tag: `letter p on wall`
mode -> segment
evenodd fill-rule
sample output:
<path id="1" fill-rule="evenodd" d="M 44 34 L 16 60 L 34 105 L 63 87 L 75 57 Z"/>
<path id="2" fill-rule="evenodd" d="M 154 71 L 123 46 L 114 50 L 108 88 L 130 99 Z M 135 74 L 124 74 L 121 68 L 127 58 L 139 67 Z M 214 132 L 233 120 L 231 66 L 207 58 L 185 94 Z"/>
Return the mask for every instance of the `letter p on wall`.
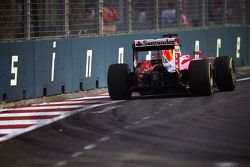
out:
<path id="1" fill-rule="evenodd" d="M 237 37 L 236 51 L 236 58 L 238 58 L 239 60 L 240 56 L 240 49 L 241 37 Z"/>

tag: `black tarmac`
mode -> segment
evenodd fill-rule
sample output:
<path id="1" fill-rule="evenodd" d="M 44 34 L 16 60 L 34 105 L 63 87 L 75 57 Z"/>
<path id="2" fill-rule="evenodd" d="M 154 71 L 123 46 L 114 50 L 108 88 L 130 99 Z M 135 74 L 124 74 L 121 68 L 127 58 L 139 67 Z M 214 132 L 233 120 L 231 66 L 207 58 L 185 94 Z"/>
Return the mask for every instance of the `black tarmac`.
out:
<path id="1" fill-rule="evenodd" d="M 250 167 L 250 81 L 243 81 L 238 83 L 236 90 L 231 92 L 220 92 L 216 91 L 212 96 L 199 97 L 195 97 L 183 95 L 169 95 L 135 98 L 131 100 L 101 107 L 82 112 L 55 123 L 28 133 L 5 142 L 0 143 L 0 167 L 52 167 L 56 166 L 75 167 Z"/>

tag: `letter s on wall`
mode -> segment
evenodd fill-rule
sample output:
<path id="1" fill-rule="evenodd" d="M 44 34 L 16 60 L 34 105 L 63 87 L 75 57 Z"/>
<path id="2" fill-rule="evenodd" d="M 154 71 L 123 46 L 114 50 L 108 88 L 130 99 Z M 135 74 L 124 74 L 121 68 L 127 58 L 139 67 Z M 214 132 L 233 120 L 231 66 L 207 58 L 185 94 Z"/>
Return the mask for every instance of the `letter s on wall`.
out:
<path id="1" fill-rule="evenodd" d="M 17 55 L 13 55 L 11 61 L 11 75 L 15 76 L 10 80 L 10 86 L 16 86 L 17 84 L 17 79 L 18 71 L 18 67 L 15 67 L 15 63 L 19 62 L 18 61 L 18 56 Z"/>

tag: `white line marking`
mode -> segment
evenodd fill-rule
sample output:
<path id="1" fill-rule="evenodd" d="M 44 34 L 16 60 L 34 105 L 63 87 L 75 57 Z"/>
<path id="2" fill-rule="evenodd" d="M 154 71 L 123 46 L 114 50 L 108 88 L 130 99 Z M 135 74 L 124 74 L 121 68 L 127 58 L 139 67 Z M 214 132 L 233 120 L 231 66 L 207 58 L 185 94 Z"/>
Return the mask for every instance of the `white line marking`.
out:
<path id="1" fill-rule="evenodd" d="M 3 117 L 15 117 L 19 118 L 17 117 L 28 116 L 47 116 L 60 115 L 66 112 L 70 112 L 71 111 L 67 111 L 63 112 L 38 112 L 22 113 L 9 113 L 5 114 L 5 113 L 0 114 L 0 118 Z"/>
<path id="2" fill-rule="evenodd" d="M 112 133 L 116 135 L 123 133 L 121 132 L 123 131 L 118 130 Z"/>
<path id="3" fill-rule="evenodd" d="M 111 106 L 104 109 L 96 112 L 91 112 L 94 113 L 98 113 L 99 114 L 109 111 L 116 109 L 122 106 L 123 105 L 120 105 L 116 106 Z"/>
<path id="4" fill-rule="evenodd" d="M 25 128 L 21 129 L 0 129 L 0 134 L 4 134 L 17 133 L 24 130 Z"/>
<path id="5" fill-rule="evenodd" d="M 67 162 L 65 161 L 60 161 L 56 163 L 55 166 L 63 166 L 67 164 Z"/>
<path id="6" fill-rule="evenodd" d="M 146 120 L 153 118 L 150 116 L 146 116 L 141 119 Z"/>
<path id="7" fill-rule="evenodd" d="M 96 145 L 95 144 L 91 144 L 86 146 L 82 149 L 86 150 L 90 150 L 96 147 Z"/>
<path id="8" fill-rule="evenodd" d="M 250 77 L 245 78 L 237 79 L 237 83 L 238 82 L 249 80 L 250 80 Z"/>
<path id="9" fill-rule="evenodd" d="M 167 108 L 164 107 L 160 108 L 160 110 L 167 110 L 165 109 Z"/>
<path id="10" fill-rule="evenodd" d="M 75 105 L 73 106 L 41 106 L 27 107 L 17 108 L 5 109 L 1 110 L 4 112 L 5 111 L 11 111 L 22 110 L 20 111 L 25 110 L 25 111 L 28 110 L 36 110 L 51 109 L 59 109 L 57 110 L 64 109 L 72 109 L 79 108 L 87 105 Z"/>
<path id="11" fill-rule="evenodd" d="M 107 141 L 111 139 L 109 136 L 106 136 L 101 138 L 100 137 L 99 142 L 103 142 Z"/>
<path id="12" fill-rule="evenodd" d="M 232 162 L 218 162 L 220 163 L 215 163 L 215 165 L 213 166 L 218 167 L 238 167 L 239 165 L 239 164 Z"/>
<path id="13" fill-rule="evenodd" d="M 48 122 L 52 119 L 47 119 L 39 120 L 35 119 L 37 120 L 14 120 L 4 121 L 0 121 L 0 125 L 21 125 L 26 124 L 24 125 L 29 124 L 40 124 L 46 122 Z"/>
<path id="14" fill-rule="evenodd" d="M 74 158 L 78 157 L 84 153 L 82 152 L 76 152 L 70 156 L 73 158 Z"/>
<path id="15" fill-rule="evenodd" d="M 127 125 L 123 128 L 126 129 L 128 129 L 132 127 L 131 125 Z"/>
<path id="16" fill-rule="evenodd" d="M 101 96 L 96 96 L 88 97 L 84 97 L 73 99 L 68 99 L 71 101 L 86 100 L 99 99 L 103 99 L 110 98 L 109 95 L 105 95 Z"/>
<path id="17" fill-rule="evenodd" d="M 141 121 L 136 121 L 132 124 L 137 125 L 141 123 Z"/>
<path id="18" fill-rule="evenodd" d="M 63 105 L 61 104 L 68 105 L 66 104 L 70 105 L 72 105 L 84 103 L 87 103 L 83 105 L 89 105 L 102 102 L 108 102 L 111 100 L 101 101 L 100 100 L 92 101 L 85 100 L 79 101 L 69 101 L 65 100 L 67 101 L 57 102 L 44 103 L 38 104 L 34 104 L 31 106 L 35 107 L 35 106 L 37 107 L 49 105 Z"/>

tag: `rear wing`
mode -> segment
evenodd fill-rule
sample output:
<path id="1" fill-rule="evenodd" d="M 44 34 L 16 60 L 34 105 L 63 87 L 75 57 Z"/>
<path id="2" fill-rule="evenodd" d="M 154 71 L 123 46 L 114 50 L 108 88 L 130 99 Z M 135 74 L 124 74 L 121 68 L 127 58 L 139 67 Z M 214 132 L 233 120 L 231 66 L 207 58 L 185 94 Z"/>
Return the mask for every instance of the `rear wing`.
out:
<path id="1" fill-rule="evenodd" d="M 180 46 L 181 46 L 179 38 L 175 36 L 174 37 L 172 36 L 167 35 L 166 37 L 164 36 L 163 38 L 155 39 L 150 39 L 134 40 L 132 44 L 133 52 L 133 57 L 134 71 L 136 71 L 136 69 L 138 62 L 138 52 L 142 51 L 146 51 L 163 50 L 174 50 L 174 55 L 177 56 L 177 53 L 180 57 Z M 177 69 L 178 67 L 180 65 L 177 65 Z M 177 64 L 179 64 L 178 61 Z"/>
<path id="2" fill-rule="evenodd" d="M 133 51 L 146 51 L 161 50 L 165 50 L 174 49 L 175 45 L 179 45 L 176 43 L 176 39 L 178 38 L 162 38 L 158 39 L 146 39 L 138 40 L 134 40 L 132 46 L 133 47 Z"/>

